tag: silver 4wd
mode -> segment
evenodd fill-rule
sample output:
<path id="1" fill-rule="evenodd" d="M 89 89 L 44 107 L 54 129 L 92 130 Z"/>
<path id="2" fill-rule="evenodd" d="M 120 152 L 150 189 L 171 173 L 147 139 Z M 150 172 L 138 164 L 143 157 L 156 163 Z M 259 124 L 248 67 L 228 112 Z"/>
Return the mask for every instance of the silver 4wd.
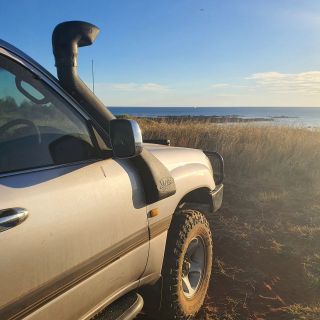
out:
<path id="1" fill-rule="evenodd" d="M 190 319 L 201 309 L 208 287 L 212 264 L 212 235 L 204 213 L 217 211 L 222 203 L 222 171 L 216 183 L 209 158 L 200 150 L 173 147 L 143 142 L 138 124 L 132 120 L 116 119 L 77 76 L 77 48 L 93 43 L 100 29 L 88 23 L 76 21 L 62 23 L 54 29 L 52 41 L 59 81 L 29 57 L 4 41 L 0 41 L 0 243 L 1 250 L 0 269 L 0 320 L 35 319 L 132 319 L 140 312 L 145 301 L 145 309 L 153 318 L 168 319 Z"/>

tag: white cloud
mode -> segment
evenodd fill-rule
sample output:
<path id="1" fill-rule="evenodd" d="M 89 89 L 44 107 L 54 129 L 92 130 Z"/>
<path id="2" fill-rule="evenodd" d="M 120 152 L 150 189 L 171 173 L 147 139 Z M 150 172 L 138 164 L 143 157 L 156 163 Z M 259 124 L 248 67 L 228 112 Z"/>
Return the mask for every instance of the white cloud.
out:
<path id="1" fill-rule="evenodd" d="M 178 83 L 174 86 L 167 86 L 160 83 L 152 82 L 120 82 L 116 83 L 102 82 L 95 84 L 95 93 L 106 105 L 121 106 L 319 106 L 320 92 L 320 71 L 312 71 L 297 73 L 284 73 L 276 71 L 271 71 L 252 74 L 246 77 L 233 79 L 229 82 L 213 82 L 203 86 L 203 83 L 198 83 L 194 82 L 181 85 Z M 93 84 L 88 84 L 90 88 Z"/>
<path id="2" fill-rule="evenodd" d="M 168 87 L 165 86 L 157 83 L 135 83 L 132 82 L 128 83 L 100 83 L 94 84 L 98 91 L 99 90 L 121 91 L 132 92 L 146 92 L 144 91 L 151 92 L 160 92 L 168 90 Z"/>
<path id="3" fill-rule="evenodd" d="M 230 83 L 217 83 L 215 84 L 211 84 L 210 87 L 212 89 L 224 89 L 228 90 L 235 89 L 243 89 L 248 88 L 248 86 L 240 84 Z"/>
<path id="4" fill-rule="evenodd" d="M 245 79 L 252 80 L 259 87 L 264 87 L 276 92 L 281 93 L 295 92 L 308 95 L 320 94 L 320 71 L 311 71 L 299 73 L 284 73 L 272 71 L 272 72 L 255 73 Z"/>
<path id="5" fill-rule="evenodd" d="M 211 88 L 225 88 L 231 86 L 227 83 L 215 83 L 217 84 L 213 84 L 212 83 Z"/>

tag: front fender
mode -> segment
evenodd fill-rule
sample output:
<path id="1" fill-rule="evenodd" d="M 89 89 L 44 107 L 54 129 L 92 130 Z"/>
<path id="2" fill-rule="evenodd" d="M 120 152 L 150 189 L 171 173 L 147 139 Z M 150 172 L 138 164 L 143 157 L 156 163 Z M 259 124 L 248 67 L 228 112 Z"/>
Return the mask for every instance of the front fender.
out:
<path id="1" fill-rule="evenodd" d="M 174 198 L 179 199 L 179 200 L 176 204 L 177 206 L 183 196 L 192 191 L 199 188 L 207 188 L 210 190 L 215 190 L 215 184 L 212 172 L 209 167 L 203 164 L 199 163 L 195 163 L 193 164 L 187 164 L 183 166 L 175 168 L 171 172 L 172 176 L 175 180 L 177 192 Z"/>
<path id="2" fill-rule="evenodd" d="M 170 225 L 172 216 L 182 199 L 188 194 L 197 189 L 205 189 L 208 195 L 208 199 L 211 195 L 210 192 L 216 189 L 211 166 L 209 160 L 203 155 L 202 159 L 208 161 L 200 161 L 197 163 L 184 163 L 180 162 L 180 165 L 171 169 L 170 172 L 175 181 L 176 187 L 176 193 L 173 195 L 167 198 L 151 204 L 147 206 L 150 241 L 149 256 L 146 269 L 144 275 L 144 277 L 151 274 L 158 274 L 160 277 L 167 236 L 167 232 Z M 155 216 L 153 212 L 158 212 Z"/>

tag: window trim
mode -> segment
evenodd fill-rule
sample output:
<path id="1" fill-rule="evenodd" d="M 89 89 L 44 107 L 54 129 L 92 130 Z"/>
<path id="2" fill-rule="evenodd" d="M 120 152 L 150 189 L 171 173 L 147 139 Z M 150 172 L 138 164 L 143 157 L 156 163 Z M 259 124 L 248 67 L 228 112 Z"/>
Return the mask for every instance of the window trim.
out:
<path id="1" fill-rule="evenodd" d="M 104 160 L 113 157 L 111 156 L 103 156 L 103 152 L 98 145 L 92 126 L 96 128 L 97 132 L 104 132 L 108 137 L 108 133 L 93 119 L 84 111 L 76 100 L 65 92 L 61 86 L 57 83 L 51 79 L 45 74 L 40 70 L 33 66 L 32 64 L 2 47 L 0 47 L 0 55 L 7 59 L 11 60 L 25 68 L 30 72 L 36 76 L 41 81 L 57 94 L 58 94 L 65 103 L 84 120 L 87 129 L 93 145 L 97 150 L 98 157 L 96 158 L 66 163 L 65 164 L 41 166 L 36 167 L 28 169 L 17 170 L 9 172 L 0 173 L 0 178 L 5 177 L 12 176 L 34 172 L 42 171 L 71 166 L 82 164 L 88 164 Z M 106 138 L 100 135 L 103 140 Z"/>
<path id="2" fill-rule="evenodd" d="M 23 67 L 24 67 L 34 74 L 38 79 L 42 81 L 62 97 L 70 106 L 78 111 L 86 120 L 90 119 L 89 115 L 84 111 L 78 103 L 59 86 L 60 85 L 49 78 L 49 77 L 41 72 L 41 70 L 35 68 L 33 65 L 19 57 L 13 54 L 5 49 L 1 47 L 0 48 L 0 55 L 1 55 L 8 59 L 12 60 L 16 63 L 17 63 Z"/>

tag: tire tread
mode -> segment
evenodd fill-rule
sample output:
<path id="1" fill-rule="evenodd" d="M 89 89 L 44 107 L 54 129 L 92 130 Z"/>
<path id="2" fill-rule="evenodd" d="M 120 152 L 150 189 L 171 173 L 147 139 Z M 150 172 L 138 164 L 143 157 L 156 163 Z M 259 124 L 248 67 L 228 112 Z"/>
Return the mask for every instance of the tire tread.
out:
<path id="1" fill-rule="evenodd" d="M 179 261 L 180 257 L 183 252 L 183 246 L 187 239 L 188 235 L 195 226 L 199 224 L 203 225 L 207 230 L 210 236 L 210 243 L 212 249 L 212 238 L 209 224 L 203 213 L 193 209 L 181 209 L 174 214 L 172 222 L 169 229 L 162 273 L 164 281 L 162 298 L 161 313 L 160 319 L 173 319 L 180 320 L 191 319 L 196 314 L 186 315 L 182 307 L 179 302 L 178 290 L 179 288 Z"/>

